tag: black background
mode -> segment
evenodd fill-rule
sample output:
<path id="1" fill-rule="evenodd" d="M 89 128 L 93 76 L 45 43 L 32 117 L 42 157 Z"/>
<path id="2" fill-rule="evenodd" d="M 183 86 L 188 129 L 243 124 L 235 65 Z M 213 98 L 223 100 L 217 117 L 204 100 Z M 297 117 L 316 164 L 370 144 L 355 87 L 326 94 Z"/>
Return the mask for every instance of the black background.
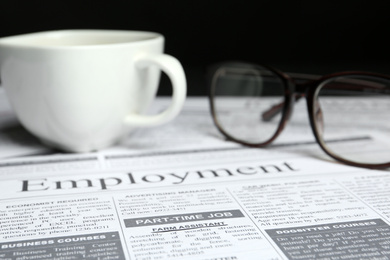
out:
<path id="1" fill-rule="evenodd" d="M 210 0 L 206 1 L 167 0 L 109 1 L 96 0 L 40 1 L 0 0 L 0 37 L 38 31 L 62 29 L 115 29 L 156 31 L 162 33 L 166 38 L 165 52 L 177 57 L 182 63 L 187 75 L 189 95 L 206 95 L 204 71 L 208 64 L 228 60 L 237 60 L 269 64 L 285 71 L 322 74 L 346 70 L 366 70 L 390 74 L 390 39 L 390 3 L 386 1 L 318 1 L 312 0 L 290 1 L 263 0 L 253 1 Z M 162 89 L 158 92 L 162 95 L 170 94 L 170 86 L 163 77 Z"/>

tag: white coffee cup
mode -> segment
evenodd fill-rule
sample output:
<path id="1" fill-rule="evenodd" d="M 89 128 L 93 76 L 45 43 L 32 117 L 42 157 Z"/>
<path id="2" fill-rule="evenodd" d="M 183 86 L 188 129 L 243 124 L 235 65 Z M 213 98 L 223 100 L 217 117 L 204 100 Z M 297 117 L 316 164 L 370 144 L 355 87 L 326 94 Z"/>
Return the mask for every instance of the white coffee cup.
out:
<path id="1" fill-rule="evenodd" d="M 41 32 L 0 38 L 0 86 L 4 87 L 10 102 L 21 124 L 45 143 L 67 151 L 78 152 L 94 151 L 114 144 L 135 127 L 156 126 L 168 122 L 180 112 L 186 96 L 186 80 L 182 66 L 176 58 L 163 53 L 164 37 L 160 34 L 152 32 L 109 30 L 61 30 L 57 31 Z M 171 104 L 165 111 L 156 115 L 144 115 L 145 110 L 149 107 L 156 95 L 160 78 L 160 70 L 166 73 L 171 81 L 173 91 Z"/>

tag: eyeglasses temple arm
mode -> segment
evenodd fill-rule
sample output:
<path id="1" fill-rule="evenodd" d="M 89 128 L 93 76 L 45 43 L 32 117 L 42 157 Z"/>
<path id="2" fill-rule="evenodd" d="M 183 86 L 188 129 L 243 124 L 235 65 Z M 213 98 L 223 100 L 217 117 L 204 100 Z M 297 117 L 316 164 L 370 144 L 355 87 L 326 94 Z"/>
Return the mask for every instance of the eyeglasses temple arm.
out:
<path id="1" fill-rule="evenodd" d="M 266 122 L 272 120 L 277 114 L 281 113 L 282 110 L 284 106 L 284 101 L 283 101 L 279 103 L 275 105 L 274 105 L 269 109 L 262 113 L 262 120 Z M 303 95 L 295 94 L 294 102 L 297 102 L 302 96 Z"/>

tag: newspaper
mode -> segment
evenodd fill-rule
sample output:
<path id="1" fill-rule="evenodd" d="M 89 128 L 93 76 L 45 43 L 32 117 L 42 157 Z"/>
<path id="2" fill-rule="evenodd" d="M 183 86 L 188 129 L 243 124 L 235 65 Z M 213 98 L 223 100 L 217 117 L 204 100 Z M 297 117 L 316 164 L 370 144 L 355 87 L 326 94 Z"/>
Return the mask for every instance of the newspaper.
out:
<path id="1" fill-rule="evenodd" d="M 0 132 L 0 139 L 4 143 L 0 165 L 0 259 L 200 259 L 390 259 L 390 176 L 387 171 L 375 171 L 341 165 L 324 156 L 310 135 L 303 134 L 301 139 L 294 133 L 294 140 L 284 137 L 272 149 L 250 149 L 225 141 L 217 132 L 208 113 L 207 99 L 189 99 L 183 112 L 174 122 L 158 129 L 151 128 L 136 132 L 118 145 L 97 153 L 79 154 L 63 154 L 43 146 L 19 126 L 10 110 L 4 109 L 3 114 L 8 115 L 1 126 L 14 126 L 28 142 L 22 143 L 8 139 L 3 127 Z M 162 99 L 159 105 L 164 106 L 169 100 Z M 286 135 L 295 131 L 286 129 Z"/>
<path id="2" fill-rule="evenodd" d="M 260 150 L 243 149 L 177 155 L 161 155 L 144 158 L 115 158 L 115 170 L 98 170 L 82 174 L 73 171 L 49 172 L 39 174 L 19 173 L 3 178 L 0 183 L 1 202 L 0 207 L 0 259 L 330 259 L 387 259 L 390 255 L 390 188 L 390 175 L 383 171 L 370 171 L 324 162 L 314 159 L 277 153 L 273 154 Z M 236 158 L 228 161 L 221 158 Z"/>

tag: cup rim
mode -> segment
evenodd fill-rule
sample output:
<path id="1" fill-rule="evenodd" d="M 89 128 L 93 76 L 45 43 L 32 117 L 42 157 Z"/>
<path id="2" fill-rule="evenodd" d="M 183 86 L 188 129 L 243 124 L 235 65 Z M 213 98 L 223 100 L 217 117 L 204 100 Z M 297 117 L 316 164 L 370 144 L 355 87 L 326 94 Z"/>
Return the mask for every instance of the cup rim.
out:
<path id="1" fill-rule="evenodd" d="M 122 30 L 100 29 L 66 29 L 62 30 L 41 31 L 4 37 L 0 38 L 0 46 L 21 47 L 27 48 L 48 49 L 75 49 L 96 48 L 100 48 L 133 44 L 149 42 L 164 39 L 163 35 L 159 33 L 150 31 L 132 30 Z M 118 39 L 100 43 L 76 44 L 40 44 L 36 42 L 37 38 L 54 41 L 68 36 L 93 37 L 105 37 L 106 39 L 110 37 Z"/>

